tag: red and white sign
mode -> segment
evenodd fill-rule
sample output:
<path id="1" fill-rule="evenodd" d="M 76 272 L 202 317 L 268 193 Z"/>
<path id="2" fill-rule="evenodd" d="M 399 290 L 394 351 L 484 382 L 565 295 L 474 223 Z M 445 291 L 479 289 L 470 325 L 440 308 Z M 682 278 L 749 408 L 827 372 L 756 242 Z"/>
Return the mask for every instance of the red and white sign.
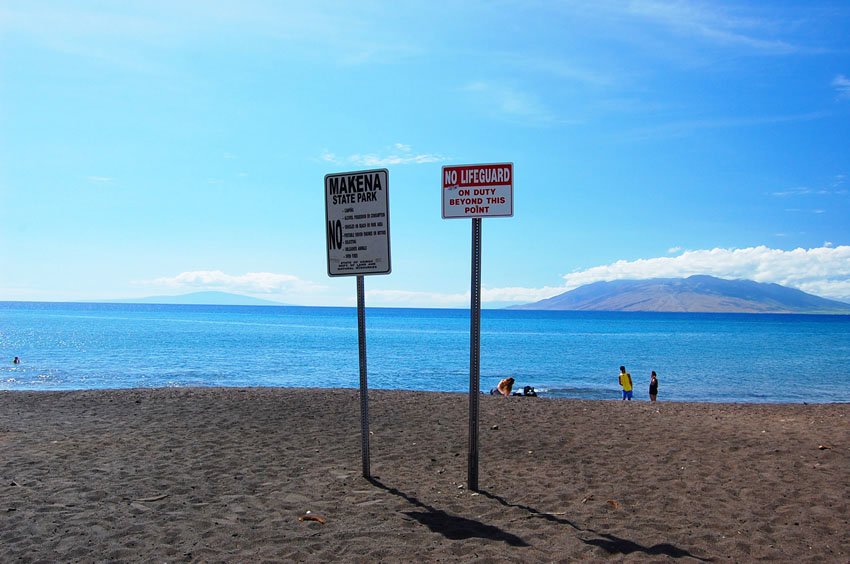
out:
<path id="1" fill-rule="evenodd" d="M 447 219 L 452 218 L 513 217 L 513 163 L 494 164 L 443 166 L 442 171 L 442 218 Z"/>

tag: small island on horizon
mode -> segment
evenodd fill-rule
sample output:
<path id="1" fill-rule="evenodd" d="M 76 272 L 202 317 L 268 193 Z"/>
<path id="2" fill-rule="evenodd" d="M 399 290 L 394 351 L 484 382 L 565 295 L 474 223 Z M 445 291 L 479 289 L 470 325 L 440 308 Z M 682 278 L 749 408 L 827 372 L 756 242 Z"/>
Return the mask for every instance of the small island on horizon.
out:
<path id="1" fill-rule="evenodd" d="M 233 293 L 216 291 L 200 291 L 178 295 L 163 295 L 137 298 L 121 299 L 97 300 L 96 303 L 143 304 L 170 305 L 208 305 L 247 306 L 287 306 L 292 304 L 262 299 Z"/>
<path id="2" fill-rule="evenodd" d="M 640 280 L 623 280 L 594 282 L 537 302 L 511 305 L 503 309 L 518 310 L 703 313 L 776 313 L 850 315 L 850 303 L 825 298 L 777 284 L 756 282 L 749 280 L 728 280 L 706 275 L 694 275 L 687 278 L 660 278 Z M 272 306 L 291 306 L 295 304 L 262 299 L 233 293 L 216 291 L 200 291 L 178 295 L 165 295 L 125 299 L 96 300 L 96 303 L 122 303 L 170 305 Z"/>

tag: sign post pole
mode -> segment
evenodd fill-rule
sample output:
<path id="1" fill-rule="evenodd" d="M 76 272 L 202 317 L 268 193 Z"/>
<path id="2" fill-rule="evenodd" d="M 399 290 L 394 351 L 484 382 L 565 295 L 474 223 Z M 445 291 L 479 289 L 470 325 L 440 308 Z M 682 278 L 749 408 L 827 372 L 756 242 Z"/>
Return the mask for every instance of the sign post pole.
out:
<path id="1" fill-rule="evenodd" d="M 469 442 L 468 465 L 468 490 L 473 491 L 478 491 L 478 473 L 479 403 L 480 381 L 480 326 L 481 262 L 481 218 L 472 218 L 471 300 L 470 311 L 470 376 L 469 399 Z"/>
<path id="2" fill-rule="evenodd" d="M 364 282 L 364 276 L 359 274 L 356 278 L 357 286 L 357 305 L 358 327 L 359 361 L 360 387 L 361 442 L 362 468 L 362 475 L 368 479 L 370 475 L 369 419 L 368 410 L 367 358 L 366 353 L 365 301 Z"/>
<path id="3" fill-rule="evenodd" d="M 326 223 L 328 276 L 356 276 L 359 362 L 362 472 L 364 478 L 370 478 L 369 425 L 366 340 L 364 275 L 390 274 L 391 269 L 389 224 L 388 181 L 388 169 L 371 170 L 330 174 L 325 176 L 325 217 Z"/>
<path id="4" fill-rule="evenodd" d="M 482 217 L 513 217 L 513 163 L 458 165 L 442 167 L 442 219 L 463 218 L 472 218 L 472 249 L 470 323 L 470 361 L 469 416 L 468 490 L 478 491 L 479 418 L 480 372 L 480 317 L 481 295 L 481 241 Z"/>

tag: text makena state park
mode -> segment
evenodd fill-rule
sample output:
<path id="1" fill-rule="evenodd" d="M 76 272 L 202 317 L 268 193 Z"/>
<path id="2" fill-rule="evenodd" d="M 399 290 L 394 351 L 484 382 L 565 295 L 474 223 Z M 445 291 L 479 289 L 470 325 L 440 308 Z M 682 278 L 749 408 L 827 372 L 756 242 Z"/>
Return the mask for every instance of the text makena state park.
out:
<path id="1" fill-rule="evenodd" d="M 381 183 L 380 175 L 376 172 L 367 172 L 344 176 L 332 177 L 328 178 L 328 189 L 334 205 L 359 203 L 376 201 L 378 191 L 382 191 L 383 187 Z"/>

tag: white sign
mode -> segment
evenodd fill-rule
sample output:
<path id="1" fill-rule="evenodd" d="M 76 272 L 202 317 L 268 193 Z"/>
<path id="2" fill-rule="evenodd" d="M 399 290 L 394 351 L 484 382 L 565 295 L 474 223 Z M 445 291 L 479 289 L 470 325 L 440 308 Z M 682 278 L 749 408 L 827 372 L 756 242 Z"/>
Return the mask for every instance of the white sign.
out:
<path id="1" fill-rule="evenodd" d="M 390 256 L 388 191 L 388 169 L 373 170 L 331 174 L 325 176 L 326 221 L 328 276 L 344 276 L 378 274 L 389 274 L 391 269 Z"/>
<path id="2" fill-rule="evenodd" d="M 501 163 L 499 164 L 487 164 L 446 166 L 442 167 L 442 218 L 513 217 L 513 163 Z"/>

